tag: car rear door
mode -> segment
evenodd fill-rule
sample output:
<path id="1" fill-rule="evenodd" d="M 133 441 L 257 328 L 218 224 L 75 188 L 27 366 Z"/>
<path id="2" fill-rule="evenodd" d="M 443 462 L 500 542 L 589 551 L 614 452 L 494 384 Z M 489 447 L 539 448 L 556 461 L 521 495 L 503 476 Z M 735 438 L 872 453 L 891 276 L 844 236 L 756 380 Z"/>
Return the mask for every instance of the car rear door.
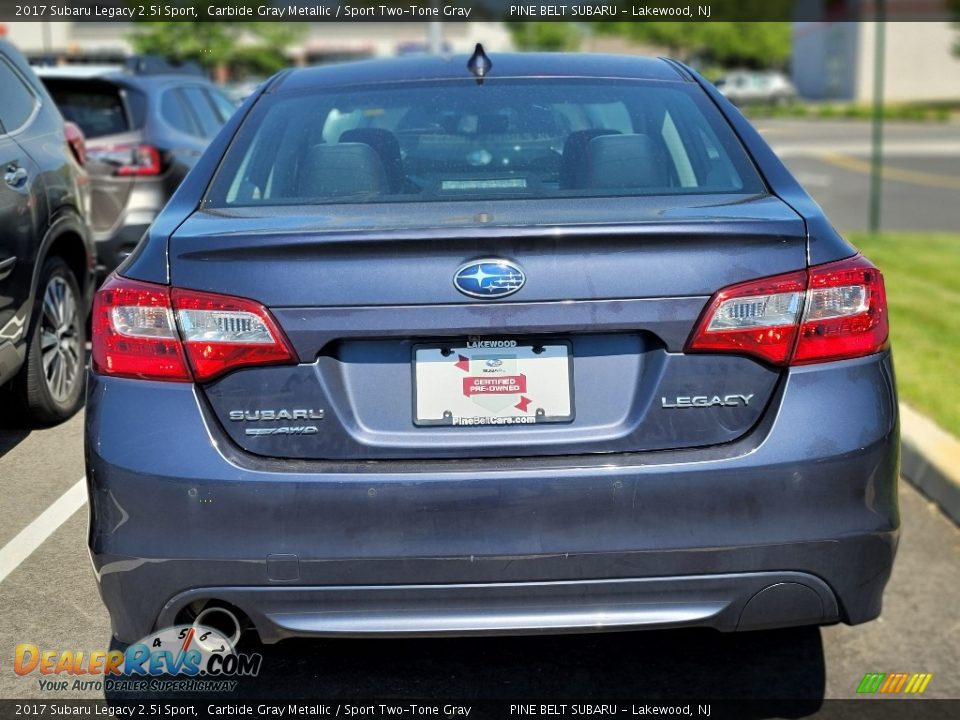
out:
<path id="1" fill-rule="evenodd" d="M 201 136 L 208 141 L 218 132 L 223 125 L 225 119 L 214 105 L 207 88 L 197 85 L 188 85 L 181 90 L 189 108 L 195 120 Z"/>
<path id="2" fill-rule="evenodd" d="M 215 133 L 222 125 L 218 115 L 214 115 L 209 103 L 202 95 L 198 97 L 193 94 L 203 88 L 199 84 L 179 80 L 164 84 L 162 89 L 155 91 L 152 101 L 156 109 L 148 119 L 148 136 L 168 154 L 170 163 L 167 179 L 167 186 L 172 193 L 189 170 L 193 167 Z"/>
<path id="3" fill-rule="evenodd" d="M 0 343 L 21 341 L 25 333 L 32 271 L 41 241 L 46 218 L 41 216 L 46 208 L 37 165 L 29 154 L 29 128 L 40 107 L 39 98 L 5 57 L 0 54 L 0 125 L 0 205 L 0 309 Z M 0 377 L 5 368 L 0 367 Z"/>

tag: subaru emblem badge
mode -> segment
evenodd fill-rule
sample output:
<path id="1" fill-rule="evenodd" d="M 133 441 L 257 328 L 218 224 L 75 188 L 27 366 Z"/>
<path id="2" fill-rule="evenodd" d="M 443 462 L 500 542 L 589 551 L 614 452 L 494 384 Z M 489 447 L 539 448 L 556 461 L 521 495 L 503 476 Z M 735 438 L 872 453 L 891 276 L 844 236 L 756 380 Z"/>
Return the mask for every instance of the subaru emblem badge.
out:
<path id="1" fill-rule="evenodd" d="M 470 261 L 459 267 L 454 275 L 453 282 L 458 291 L 471 297 L 490 299 L 506 297 L 520 290 L 524 285 L 526 278 L 525 274 L 519 266 L 507 260 L 494 258 Z"/>

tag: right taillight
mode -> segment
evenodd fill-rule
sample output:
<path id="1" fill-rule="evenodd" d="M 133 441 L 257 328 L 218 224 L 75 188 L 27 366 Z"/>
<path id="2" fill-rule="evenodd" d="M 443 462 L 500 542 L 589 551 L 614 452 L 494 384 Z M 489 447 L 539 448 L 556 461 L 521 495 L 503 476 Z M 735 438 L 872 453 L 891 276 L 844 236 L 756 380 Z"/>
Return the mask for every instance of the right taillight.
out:
<path id="1" fill-rule="evenodd" d="M 775 365 L 797 365 L 856 357 L 875 353 L 887 345 L 888 323 L 884 285 L 881 272 L 861 255 L 839 261 L 811 267 L 807 270 L 742 283 L 725 288 L 713 296 L 685 348 L 686 352 L 732 352 L 757 356 Z"/>
<path id="2" fill-rule="evenodd" d="M 155 380 L 205 382 L 242 366 L 292 363 L 297 360 L 288 342 L 269 312 L 260 304 L 251 300 L 159 285 L 113 276 L 96 293 L 92 318 L 92 359 L 94 368 L 99 374 Z"/>
<path id="3" fill-rule="evenodd" d="M 797 347 L 793 357 L 793 365 L 862 356 L 877 352 L 887 345 L 889 330 L 885 289 L 881 272 L 866 259 L 859 255 L 849 259 L 810 268 L 806 299 Z"/>

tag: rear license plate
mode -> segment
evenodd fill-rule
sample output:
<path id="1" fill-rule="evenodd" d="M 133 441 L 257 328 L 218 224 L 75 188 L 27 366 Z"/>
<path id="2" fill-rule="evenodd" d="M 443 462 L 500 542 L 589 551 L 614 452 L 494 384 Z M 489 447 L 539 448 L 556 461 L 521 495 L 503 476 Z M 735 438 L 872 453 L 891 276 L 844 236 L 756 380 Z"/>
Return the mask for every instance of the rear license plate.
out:
<path id="1" fill-rule="evenodd" d="M 562 341 L 547 341 L 540 343 L 512 340 L 480 340 L 451 345 L 419 345 L 414 347 L 414 424 L 419 425 L 447 425 L 459 427 L 521 425 L 571 421 L 574 417 L 570 343 Z"/>

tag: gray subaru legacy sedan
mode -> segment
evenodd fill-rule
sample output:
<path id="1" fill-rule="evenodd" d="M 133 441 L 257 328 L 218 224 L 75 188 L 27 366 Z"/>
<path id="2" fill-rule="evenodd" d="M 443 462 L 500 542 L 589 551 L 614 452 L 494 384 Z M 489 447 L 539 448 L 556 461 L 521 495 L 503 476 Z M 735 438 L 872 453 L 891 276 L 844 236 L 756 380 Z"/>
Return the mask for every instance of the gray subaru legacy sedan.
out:
<path id="1" fill-rule="evenodd" d="M 283 71 L 261 86 L 219 133 L 142 241 L 96 296 L 86 430 L 91 556 L 117 641 L 130 643 L 158 629 L 193 623 L 216 628 L 232 642 L 245 630 L 269 644 L 292 636 L 372 636 L 540 633 L 702 626 L 727 631 L 842 622 L 856 625 L 877 617 L 897 546 L 898 415 L 882 274 L 839 234 L 737 109 L 696 73 L 672 60 L 553 54 L 485 54 L 410 58 Z"/>

